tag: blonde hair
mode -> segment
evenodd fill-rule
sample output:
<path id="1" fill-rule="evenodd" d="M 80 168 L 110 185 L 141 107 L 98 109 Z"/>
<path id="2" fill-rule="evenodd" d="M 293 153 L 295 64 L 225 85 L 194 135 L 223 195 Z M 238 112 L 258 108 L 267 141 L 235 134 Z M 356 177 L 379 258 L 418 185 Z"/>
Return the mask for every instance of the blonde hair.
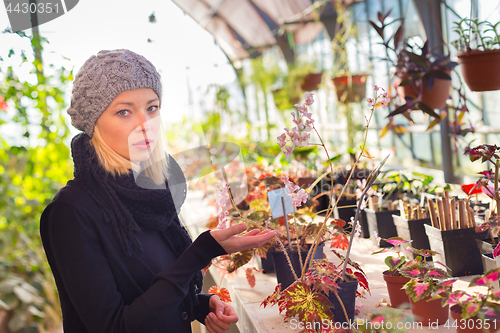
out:
<path id="1" fill-rule="evenodd" d="M 128 159 L 120 155 L 107 145 L 101 135 L 97 127 L 95 125 L 91 142 L 97 154 L 99 162 L 103 168 L 114 176 L 118 175 L 119 176 L 129 173 L 131 169 L 135 169 L 136 171 L 143 170 L 145 175 L 153 180 L 157 184 L 162 184 L 168 179 L 168 162 L 163 133 L 162 125 L 160 129 L 157 142 L 149 159 L 143 161 L 136 165 Z"/>

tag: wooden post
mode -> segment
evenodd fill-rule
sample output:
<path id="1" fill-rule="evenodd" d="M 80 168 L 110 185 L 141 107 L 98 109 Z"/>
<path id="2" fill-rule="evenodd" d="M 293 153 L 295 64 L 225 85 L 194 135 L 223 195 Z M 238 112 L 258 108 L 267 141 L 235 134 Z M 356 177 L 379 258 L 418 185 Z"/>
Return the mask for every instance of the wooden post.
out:
<path id="1" fill-rule="evenodd" d="M 440 229 L 442 230 L 446 230 L 445 216 L 443 208 L 443 203 L 441 199 L 442 198 L 436 198 L 436 200 L 438 211 L 439 221 Z"/>
<path id="2" fill-rule="evenodd" d="M 431 219 L 432 226 L 438 229 L 440 228 L 439 225 L 437 218 L 436 211 L 435 209 L 433 200 L 430 198 L 428 198 L 427 201 L 429 211 Z"/>
<path id="3" fill-rule="evenodd" d="M 457 223 L 456 208 L 456 200 L 453 196 L 453 198 L 451 198 L 450 206 L 451 214 L 451 225 L 452 229 L 458 229 Z"/>
<path id="4" fill-rule="evenodd" d="M 459 200 L 458 202 L 459 214 L 459 228 L 461 229 L 466 228 L 467 223 L 466 218 L 467 220 L 467 217 L 465 209 L 465 205 L 463 200 Z"/>
<path id="5" fill-rule="evenodd" d="M 445 222 L 446 230 L 450 230 L 452 229 L 451 224 L 450 207 L 449 200 L 446 198 L 445 197 L 442 201 L 443 209 L 443 213 Z M 447 193 L 446 191 L 445 193 Z"/>

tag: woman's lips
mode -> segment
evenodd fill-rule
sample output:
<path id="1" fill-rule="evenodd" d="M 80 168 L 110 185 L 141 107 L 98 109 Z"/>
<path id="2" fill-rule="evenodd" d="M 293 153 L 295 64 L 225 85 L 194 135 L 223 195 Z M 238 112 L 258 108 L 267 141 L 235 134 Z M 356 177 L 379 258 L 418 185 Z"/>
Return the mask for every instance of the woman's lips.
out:
<path id="1" fill-rule="evenodd" d="M 137 143 L 133 144 L 134 147 L 141 150 L 146 150 L 150 148 L 152 143 L 152 140 L 149 140 L 145 141 L 141 141 Z"/>

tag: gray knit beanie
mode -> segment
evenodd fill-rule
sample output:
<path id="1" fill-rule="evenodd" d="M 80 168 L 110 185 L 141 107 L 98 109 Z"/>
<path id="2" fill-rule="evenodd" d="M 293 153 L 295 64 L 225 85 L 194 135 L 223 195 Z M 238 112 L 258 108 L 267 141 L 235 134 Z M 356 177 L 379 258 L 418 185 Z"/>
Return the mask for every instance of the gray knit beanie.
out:
<path id="1" fill-rule="evenodd" d="M 91 56 L 80 69 L 74 80 L 72 92 L 71 104 L 67 111 L 71 118 L 72 125 L 92 137 L 95 125 L 100 116 L 117 95 L 124 91 L 140 88 L 152 88 L 158 96 L 161 107 L 162 89 L 160 75 L 152 64 L 144 57 L 126 49 L 118 50 L 107 50 L 101 51 L 95 56 Z"/>

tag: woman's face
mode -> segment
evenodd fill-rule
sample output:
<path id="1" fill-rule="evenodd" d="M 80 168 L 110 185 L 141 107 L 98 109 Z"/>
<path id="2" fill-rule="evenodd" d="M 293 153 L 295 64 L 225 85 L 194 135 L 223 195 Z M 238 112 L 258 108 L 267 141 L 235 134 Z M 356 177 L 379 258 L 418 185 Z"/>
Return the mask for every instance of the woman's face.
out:
<path id="1" fill-rule="evenodd" d="M 116 152 L 123 157 L 136 162 L 143 161 L 149 158 L 157 142 L 161 122 L 159 106 L 159 99 L 155 92 L 149 88 L 139 88 L 137 89 L 125 91 L 116 96 L 99 118 L 96 125 L 105 143 Z"/>

